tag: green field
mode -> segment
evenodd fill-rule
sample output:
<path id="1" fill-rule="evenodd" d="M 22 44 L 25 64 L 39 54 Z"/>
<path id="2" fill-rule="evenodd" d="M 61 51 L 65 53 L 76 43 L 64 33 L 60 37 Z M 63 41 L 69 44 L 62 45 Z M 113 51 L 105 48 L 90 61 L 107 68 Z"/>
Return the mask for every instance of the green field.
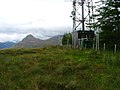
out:
<path id="1" fill-rule="evenodd" d="M 73 49 L 62 47 L 46 47 L 48 48 L 34 49 L 10 49 L 0 50 L 0 90 L 120 90 L 120 51 L 115 54 L 111 52 L 107 52 L 100 51 L 102 52 L 98 52 L 91 50 L 82 50 Z"/>

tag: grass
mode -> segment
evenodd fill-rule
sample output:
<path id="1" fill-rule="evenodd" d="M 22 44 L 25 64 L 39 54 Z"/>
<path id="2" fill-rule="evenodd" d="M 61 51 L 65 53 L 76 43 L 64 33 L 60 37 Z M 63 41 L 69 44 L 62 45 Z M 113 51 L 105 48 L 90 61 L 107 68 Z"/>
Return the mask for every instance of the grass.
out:
<path id="1" fill-rule="evenodd" d="M 36 49 L 12 49 L 0 50 L 0 90 L 120 90 L 120 53 L 118 52 L 115 54 L 111 52 L 98 52 L 90 50 L 85 50 L 81 51 L 76 49 L 76 50 L 68 48 L 60 47 L 46 47 L 48 48 Z"/>

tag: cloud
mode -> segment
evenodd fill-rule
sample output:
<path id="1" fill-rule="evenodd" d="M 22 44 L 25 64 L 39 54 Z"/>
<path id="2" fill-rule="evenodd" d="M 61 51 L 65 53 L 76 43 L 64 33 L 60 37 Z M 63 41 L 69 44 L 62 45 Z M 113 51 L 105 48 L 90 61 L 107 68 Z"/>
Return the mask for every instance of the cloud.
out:
<path id="1" fill-rule="evenodd" d="M 46 39 L 56 35 L 60 35 L 70 31 L 72 30 L 71 28 L 72 24 L 72 20 L 69 16 L 72 9 L 72 3 L 66 3 L 65 0 L 0 0 L 0 41 L 18 41 L 22 40 L 25 36 L 29 34 L 33 34 L 34 36 L 39 38 L 42 39 Z"/>
<path id="2" fill-rule="evenodd" d="M 27 23 L 32 21 L 33 22 L 39 19 L 41 19 L 45 22 L 40 23 L 43 24 L 40 26 L 47 27 L 60 26 L 65 25 L 63 26 L 67 25 L 65 24 L 70 25 L 71 20 L 69 16 L 70 16 L 70 13 L 72 9 L 72 4 L 68 3 L 67 3 L 63 0 L 56 0 L 58 1 L 54 0 L 0 0 L 0 13 L 1 11 L 0 18 L 0 22 L 4 17 L 4 21 L 11 24 L 16 24 Z"/>
<path id="3" fill-rule="evenodd" d="M 16 34 L 18 33 L 10 34 L 0 33 L 0 42 L 4 42 L 8 41 L 17 42 L 23 39 L 23 37 L 27 36 L 24 34 Z"/>
<path id="4" fill-rule="evenodd" d="M 17 27 L 13 26 L 15 27 L 11 26 L 13 27 L 8 26 L 7 28 L 7 26 L 5 27 L 0 28 L 0 42 L 3 41 L 20 41 L 26 36 L 29 34 L 31 34 L 40 39 L 47 39 L 54 36 L 58 35 L 62 35 L 67 32 L 71 32 L 72 30 L 72 28 L 70 27 L 61 27 L 47 28 L 33 27 L 29 27 L 25 28 L 23 27 L 19 28 L 21 27 Z"/>

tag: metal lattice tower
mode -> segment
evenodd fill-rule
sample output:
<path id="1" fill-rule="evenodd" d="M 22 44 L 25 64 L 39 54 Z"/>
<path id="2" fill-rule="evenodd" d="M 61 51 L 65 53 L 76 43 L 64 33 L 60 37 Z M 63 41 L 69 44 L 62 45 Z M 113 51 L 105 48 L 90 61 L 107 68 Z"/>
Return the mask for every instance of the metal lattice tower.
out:
<path id="1" fill-rule="evenodd" d="M 83 31 L 84 32 L 86 30 L 91 30 L 91 27 L 90 27 L 94 20 L 94 18 L 93 20 L 91 16 L 93 15 L 93 1 L 91 0 L 73 0 L 73 11 L 71 12 L 72 16 L 71 16 L 73 20 L 73 37 L 72 35 L 73 41 L 73 45 L 75 48 L 76 44 L 76 36 L 75 32 L 79 30 Z"/>

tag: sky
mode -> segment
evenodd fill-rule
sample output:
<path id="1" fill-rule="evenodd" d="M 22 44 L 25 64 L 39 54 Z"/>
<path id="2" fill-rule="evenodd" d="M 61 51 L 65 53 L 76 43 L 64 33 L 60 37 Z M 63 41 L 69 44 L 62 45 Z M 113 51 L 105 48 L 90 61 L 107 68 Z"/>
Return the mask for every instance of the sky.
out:
<path id="1" fill-rule="evenodd" d="M 74 0 L 0 0 L 0 42 L 12 41 L 15 42 L 21 41 L 23 38 L 29 34 L 31 34 L 37 38 L 42 39 L 47 39 L 54 36 L 58 35 L 62 35 L 65 33 L 73 32 L 72 31 L 72 18 L 70 18 L 71 13 L 73 9 L 72 5 L 72 1 Z M 92 1 L 96 1 L 98 0 L 94 0 Z"/>
<path id="2" fill-rule="evenodd" d="M 72 30 L 72 20 L 70 17 L 70 16 L 72 9 L 72 2 L 69 0 L 0 0 L 0 42 L 10 41 L 14 41 L 14 42 L 22 40 L 26 35 L 31 34 L 38 38 L 42 39 L 46 39 L 53 36 L 63 34 L 67 32 L 71 32 Z"/>

